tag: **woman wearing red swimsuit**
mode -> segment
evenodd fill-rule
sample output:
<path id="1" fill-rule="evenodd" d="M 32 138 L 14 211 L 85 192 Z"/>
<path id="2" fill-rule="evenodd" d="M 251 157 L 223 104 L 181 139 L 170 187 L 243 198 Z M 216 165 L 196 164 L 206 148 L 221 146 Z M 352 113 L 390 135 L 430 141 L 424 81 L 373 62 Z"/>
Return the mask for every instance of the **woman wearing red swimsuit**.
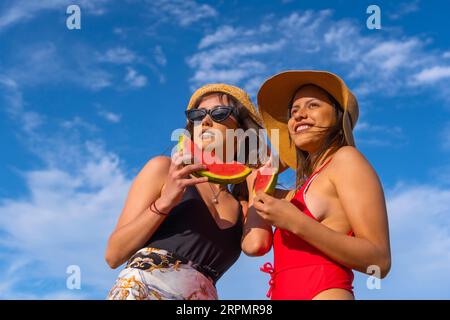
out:
<path id="1" fill-rule="evenodd" d="M 341 79 L 332 73 L 320 71 L 287 71 L 276 75 L 266 81 L 258 92 L 258 105 L 273 147 L 277 150 L 282 162 L 296 171 L 296 190 L 276 190 L 273 197 L 259 191 L 251 202 L 247 217 L 242 245 L 243 251 L 250 255 L 262 255 L 269 251 L 273 243 L 274 263 L 267 263 L 261 269 L 271 275 L 269 295 L 272 299 L 354 299 L 352 269 L 373 275 L 373 270 L 378 271 L 377 277 L 384 278 L 390 270 L 391 261 L 387 214 L 383 190 L 378 176 L 367 160 L 355 147 L 352 131 L 358 118 L 358 105 L 356 99 Z M 279 129 L 278 146 L 271 129 Z"/>

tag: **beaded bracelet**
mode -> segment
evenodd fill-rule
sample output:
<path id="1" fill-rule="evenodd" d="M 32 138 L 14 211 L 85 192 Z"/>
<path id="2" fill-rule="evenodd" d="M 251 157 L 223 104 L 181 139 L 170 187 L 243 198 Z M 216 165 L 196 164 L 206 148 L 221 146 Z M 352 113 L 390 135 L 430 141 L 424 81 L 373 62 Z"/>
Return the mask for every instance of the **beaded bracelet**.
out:
<path id="1" fill-rule="evenodd" d="M 161 212 L 156 206 L 156 201 L 153 201 L 150 206 L 150 210 L 155 213 L 159 215 L 166 216 L 168 216 L 168 213 Z"/>

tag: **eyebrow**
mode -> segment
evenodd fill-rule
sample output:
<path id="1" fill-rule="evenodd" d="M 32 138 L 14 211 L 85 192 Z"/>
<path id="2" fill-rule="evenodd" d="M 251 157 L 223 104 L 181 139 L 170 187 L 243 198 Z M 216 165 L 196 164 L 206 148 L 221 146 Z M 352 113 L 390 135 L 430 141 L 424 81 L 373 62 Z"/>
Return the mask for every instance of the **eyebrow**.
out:
<path id="1" fill-rule="evenodd" d="M 318 100 L 315 98 L 311 98 L 309 99 L 304 103 L 307 104 L 308 104 L 315 100 Z M 300 107 L 298 105 L 294 104 L 293 104 L 291 108 L 298 107 Z"/>

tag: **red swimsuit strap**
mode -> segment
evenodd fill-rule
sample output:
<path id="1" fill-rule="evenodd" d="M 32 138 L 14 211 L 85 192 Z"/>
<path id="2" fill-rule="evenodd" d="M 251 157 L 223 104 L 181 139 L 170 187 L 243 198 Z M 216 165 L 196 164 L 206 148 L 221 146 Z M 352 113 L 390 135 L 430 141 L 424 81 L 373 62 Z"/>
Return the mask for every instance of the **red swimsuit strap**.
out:
<path id="1" fill-rule="evenodd" d="M 332 157 L 331 157 L 323 164 L 315 171 L 314 171 L 304 183 L 299 191 L 303 191 L 303 190 L 314 177 L 315 176 L 323 169 L 324 169 L 327 164 L 332 160 Z"/>

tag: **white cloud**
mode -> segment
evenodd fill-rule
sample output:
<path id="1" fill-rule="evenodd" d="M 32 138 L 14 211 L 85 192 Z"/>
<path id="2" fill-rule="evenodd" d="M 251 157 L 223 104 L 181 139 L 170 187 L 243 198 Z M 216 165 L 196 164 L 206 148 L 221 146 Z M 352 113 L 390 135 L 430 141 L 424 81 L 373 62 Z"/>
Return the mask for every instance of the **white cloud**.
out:
<path id="1" fill-rule="evenodd" d="M 435 66 L 433 67 L 424 69 L 419 72 L 413 76 L 414 82 L 419 85 L 422 84 L 432 84 L 444 79 L 450 78 L 450 66 Z"/>
<path id="2" fill-rule="evenodd" d="M 132 51 L 129 49 L 125 47 L 115 47 L 117 48 L 108 49 L 104 54 L 99 56 L 99 61 L 112 63 L 117 64 L 129 64 L 135 62 L 138 58 L 136 54 Z"/>
<path id="3" fill-rule="evenodd" d="M 23 106 L 24 104 L 22 94 L 16 81 L 12 79 L 7 76 L 0 74 L 0 91 L 3 95 L 5 110 L 10 117 L 15 120 L 26 133 L 30 133 L 42 125 L 45 121 L 45 116 L 33 111 L 25 110 Z"/>
<path id="4" fill-rule="evenodd" d="M 130 183 L 119 166 L 119 160 L 114 154 L 109 154 L 95 144 L 87 143 L 82 150 L 90 160 L 83 166 L 69 171 L 49 167 L 22 173 L 25 180 L 29 196 L 24 199 L 2 199 L 0 206 L 0 226 L 2 233 L 7 234 L 0 244 L 3 249 L 14 250 L 17 254 L 14 258 L 24 254 L 33 266 L 23 266 L 15 273 L 22 275 L 11 286 L 18 290 L 28 281 L 48 278 L 56 279 L 65 285 L 66 276 L 65 271 L 68 265 L 80 265 L 82 272 L 82 286 L 91 287 L 101 291 L 106 289 L 112 279 L 113 274 L 108 268 L 103 258 L 107 238 L 113 227 L 123 204 L 124 198 Z"/>
<path id="5" fill-rule="evenodd" d="M 210 35 L 206 35 L 201 41 L 198 46 L 199 49 L 203 49 L 214 44 L 218 44 L 221 43 L 226 42 L 234 37 L 238 34 L 238 30 L 230 26 L 225 25 L 225 26 L 220 27 L 217 31 Z"/>
<path id="6" fill-rule="evenodd" d="M 11 0 L 9 1 L 5 1 L 0 9 L 0 32 L 8 27 L 18 23 L 22 23 L 31 20 L 41 12 L 44 11 L 55 10 L 59 10 L 63 15 L 66 14 L 66 7 L 74 3 L 70 0 L 42 0 L 38 1 L 18 0 Z M 78 0 L 76 4 L 79 5 L 83 14 L 85 13 L 97 15 L 103 14 L 105 10 L 104 7 L 110 0 Z"/>
<path id="7" fill-rule="evenodd" d="M 351 19 L 335 19 L 331 10 L 314 11 L 306 10 L 279 17 L 274 15 L 267 16 L 258 24 L 242 26 L 226 24 L 220 26 L 213 32 L 205 35 L 199 42 L 197 52 L 186 60 L 193 73 L 190 79 L 193 88 L 217 77 L 250 90 L 253 95 L 256 90 L 255 79 L 262 80 L 282 70 L 295 69 L 314 69 L 331 70 L 344 78 L 359 96 L 363 97 L 375 92 L 381 92 L 385 95 L 407 94 L 414 85 L 411 79 L 414 74 L 439 63 L 442 59 L 442 54 L 435 50 L 426 50 L 432 42 L 427 39 L 404 35 L 400 32 L 388 32 L 367 35 L 363 33 L 363 26 Z M 435 81 L 444 79 L 445 72 L 441 70 Z M 248 68 L 246 63 L 265 67 Z"/>
<path id="8" fill-rule="evenodd" d="M 69 120 L 64 120 L 60 123 L 61 127 L 65 129 L 72 130 L 78 128 L 85 129 L 91 131 L 98 131 L 98 128 L 94 125 L 85 121 L 80 116 L 76 116 Z"/>
<path id="9" fill-rule="evenodd" d="M 190 80 L 194 87 L 202 85 L 209 82 L 223 82 L 233 84 L 245 83 L 250 81 L 262 73 L 266 70 L 266 66 L 264 62 L 258 61 L 258 57 L 280 50 L 285 44 L 284 40 L 275 41 L 268 43 L 255 43 L 244 41 L 235 41 L 232 45 L 226 44 L 222 44 L 200 52 L 190 57 L 187 61 L 189 66 L 194 70 L 194 74 Z M 248 85 L 243 86 L 248 90 Z"/>
<path id="10" fill-rule="evenodd" d="M 74 83 L 90 90 L 100 90 L 112 84 L 112 75 L 108 72 L 98 66 L 97 62 L 91 58 L 92 54 L 90 49 L 83 46 L 76 46 L 66 50 L 72 51 L 70 55 L 63 55 L 55 44 L 51 42 L 45 42 L 21 47 L 20 51 L 12 59 L 7 67 L 5 67 L 5 72 L 9 77 L 21 85 L 21 87 L 53 83 L 59 84 L 63 81 L 70 83 Z"/>
<path id="11" fill-rule="evenodd" d="M 135 88 L 139 88 L 144 87 L 147 83 L 147 78 L 143 75 L 139 74 L 136 70 L 130 67 L 127 68 L 127 73 L 124 80 L 130 86 Z"/>
<path id="12" fill-rule="evenodd" d="M 158 65 L 165 66 L 167 63 L 167 59 L 161 47 L 162 46 L 156 46 L 154 50 L 155 59 Z"/>
<path id="13" fill-rule="evenodd" d="M 358 145 L 363 144 L 363 145 L 380 146 L 386 147 L 387 146 L 395 146 L 402 145 L 408 142 L 408 139 L 404 132 L 402 128 L 398 126 L 393 126 L 391 127 L 383 125 L 378 125 L 367 122 L 361 121 L 356 126 L 354 130 L 355 139 Z"/>
<path id="14" fill-rule="evenodd" d="M 123 205 L 131 180 L 126 174 L 119 156 L 107 151 L 100 140 L 84 139 L 83 130 L 90 130 L 90 124 L 78 117 L 60 123 L 59 127 L 47 134 L 38 126 L 31 129 L 24 128 L 21 124 L 26 114 L 30 112 L 25 109 L 26 103 L 18 98 L 8 108 L 22 111 L 9 113 L 12 119 L 17 120 L 18 127 L 22 133 L 24 145 L 43 165 L 29 170 L 15 169 L 25 183 L 26 195 L 18 198 L 0 198 L 0 267 L 5 279 L 0 285 L 0 299 L 80 299 L 93 298 L 102 299 L 112 285 L 117 272 L 109 269 L 103 258 L 107 239 L 114 226 Z M 78 265 L 81 269 L 81 290 L 69 291 L 65 287 L 67 277 L 66 270 L 68 265 Z M 21 95 L 13 80 L 0 76 L 0 88 L 2 93 Z"/>
<path id="15" fill-rule="evenodd" d="M 408 58 L 412 57 L 414 53 L 420 45 L 420 41 L 416 39 L 411 39 L 406 41 L 399 41 L 395 40 L 383 42 L 378 44 L 371 49 L 367 54 L 365 58 L 369 62 L 376 63 L 380 68 L 382 72 L 393 72 L 403 66 L 408 62 L 413 65 L 415 61 L 408 61 Z"/>
<path id="16" fill-rule="evenodd" d="M 98 113 L 99 116 L 112 123 L 118 123 L 121 121 L 121 117 L 123 117 L 119 114 L 104 110 L 100 110 Z"/>
<path id="17" fill-rule="evenodd" d="M 388 17 L 391 19 L 396 20 L 401 18 L 409 14 L 416 12 L 420 10 L 419 4 L 419 0 L 413 0 L 415 1 L 411 1 L 400 3 L 397 8 L 390 9 L 390 11 L 388 8 Z M 382 6 L 382 11 L 383 13 L 384 9 Z"/>
<path id="18" fill-rule="evenodd" d="M 93 48 L 78 44 L 73 47 L 65 48 L 70 54 L 63 53 L 61 47 L 51 42 L 45 42 L 21 47 L 17 55 L 12 58 L 5 67 L 5 77 L 20 84 L 21 87 L 34 86 L 45 84 L 55 84 L 68 83 L 77 85 L 93 91 L 98 91 L 112 86 L 119 78 L 115 72 L 113 65 L 123 66 L 125 72 L 124 81 L 132 88 L 139 88 L 147 85 L 147 76 L 139 73 L 136 68 L 137 64 L 150 70 L 163 82 L 164 76 L 159 69 L 167 64 L 167 60 L 160 46 L 155 47 L 149 59 L 145 59 L 137 53 L 125 47 L 117 47 L 111 48 L 102 53 L 92 54 Z"/>
<path id="19" fill-rule="evenodd" d="M 450 275 L 447 270 L 450 265 L 450 214 L 450 190 L 429 185 L 415 186 L 399 183 L 395 189 L 390 193 L 387 200 L 393 257 L 391 274 L 386 279 L 382 294 L 387 298 L 414 299 L 428 299 L 449 297 Z"/>
<path id="20" fill-rule="evenodd" d="M 450 58 L 450 51 L 446 51 L 448 52 L 444 52 L 442 55 L 442 57 L 448 59 L 446 58 Z"/>
<path id="21" fill-rule="evenodd" d="M 186 27 L 200 20 L 210 18 L 214 18 L 218 13 L 213 7 L 207 4 L 199 3 L 193 0 L 148 0 L 150 10 L 157 18 L 166 22 L 168 21 L 179 25 L 183 27 Z"/>

